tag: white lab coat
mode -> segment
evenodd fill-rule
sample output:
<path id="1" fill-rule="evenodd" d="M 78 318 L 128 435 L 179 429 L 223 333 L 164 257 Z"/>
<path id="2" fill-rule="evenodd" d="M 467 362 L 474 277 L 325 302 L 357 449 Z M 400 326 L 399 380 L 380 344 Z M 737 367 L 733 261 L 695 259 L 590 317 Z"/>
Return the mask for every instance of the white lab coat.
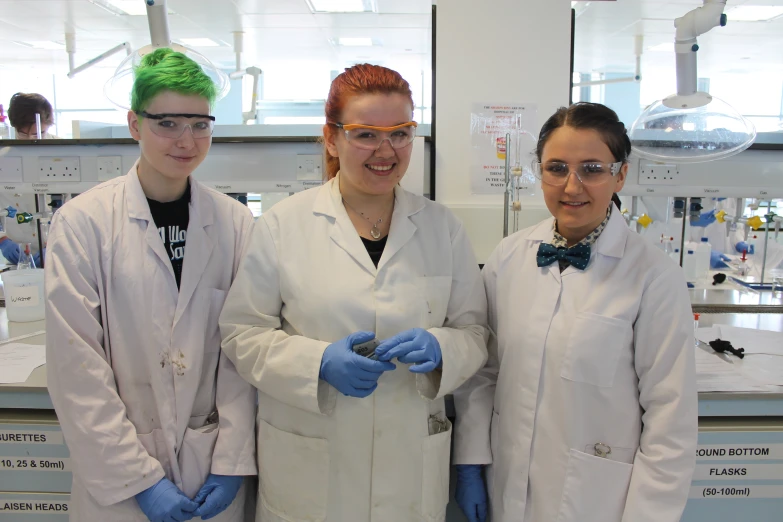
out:
<path id="1" fill-rule="evenodd" d="M 678 522 L 685 505 L 694 468 L 697 436 L 697 409 L 692 316 L 683 271 L 660 251 L 629 230 L 616 210 L 593 248 L 590 263 L 584 272 L 569 266 L 561 275 L 557 262 L 541 269 L 535 264 L 538 246 L 553 239 L 552 218 L 502 240 L 482 271 L 487 291 L 490 329 L 497 334 L 490 339 L 488 365 L 456 393 L 455 463 L 460 464 L 488 464 L 488 485 L 494 522 Z M 607 459 L 594 456 L 597 442 L 612 447 Z"/>
<path id="2" fill-rule="evenodd" d="M 258 388 L 259 495 L 256 522 L 383 522 L 444 521 L 448 495 L 451 430 L 430 435 L 428 418 L 433 415 L 445 420 L 444 396 L 466 381 L 486 360 L 486 301 L 478 266 L 463 227 L 445 207 L 397 187 L 388 242 L 376 269 L 342 204 L 337 178 L 324 185 L 295 195 L 275 205 L 258 220 L 253 229 L 247 251 L 220 318 L 223 348 L 242 376 Z M 442 369 L 425 375 L 412 374 L 403 363 L 380 377 L 377 390 L 367 399 L 345 397 L 318 376 L 325 347 L 358 330 L 374 331 L 380 340 L 414 327 L 427 328 L 439 341 L 442 351 Z"/>
<path id="3" fill-rule="evenodd" d="M 221 352 L 217 319 L 236 270 L 253 219 L 247 207 L 191 179 L 191 204 L 181 285 L 179 292 L 169 258 L 152 217 L 134 166 L 127 175 L 111 180 L 75 198 L 56 213 L 52 222 L 46 265 L 47 380 L 50 394 L 70 451 L 73 468 L 71 520 L 82 522 L 110 521 L 115 522 L 148 521 L 133 497 L 165 476 L 193 498 L 210 472 L 227 475 L 252 475 L 256 474 L 254 428 L 255 390 L 238 375 L 232 363 Z M 241 522 L 244 506 L 244 487 L 233 504 L 216 521 Z"/>

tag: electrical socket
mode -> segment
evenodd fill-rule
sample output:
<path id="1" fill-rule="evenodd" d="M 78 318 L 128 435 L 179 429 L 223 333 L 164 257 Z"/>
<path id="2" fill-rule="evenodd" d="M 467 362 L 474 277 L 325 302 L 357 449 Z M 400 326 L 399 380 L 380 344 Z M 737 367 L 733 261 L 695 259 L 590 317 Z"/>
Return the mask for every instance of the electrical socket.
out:
<path id="1" fill-rule="evenodd" d="M 55 182 L 70 181 L 77 182 L 81 181 L 80 158 L 78 157 L 38 157 L 39 173 L 39 182 Z"/>
<path id="2" fill-rule="evenodd" d="M 22 157 L 0 157 L 0 182 L 23 182 Z"/>
<path id="3" fill-rule="evenodd" d="M 99 181 L 107 181 L 111 179 L 122 175 L 122 156 L 98 156 L 96 159 L 96 165 Z"/>
<path id="4" fill-rule="evenodd" d="M 639 185 L 674 185 L 680 179 L 678 166 L 673 164 L 664 164 L 640 163 Z"/>
<path id="5" fill-rule="evenodd" d="M 323 156 L 319 155 L 297 155 L 297 168 L 296 172 L 297 176 L 297 180 L 322 180 L 323 176 L 322 174 L 323 170 L 322 166 L 323 160 Z"/>

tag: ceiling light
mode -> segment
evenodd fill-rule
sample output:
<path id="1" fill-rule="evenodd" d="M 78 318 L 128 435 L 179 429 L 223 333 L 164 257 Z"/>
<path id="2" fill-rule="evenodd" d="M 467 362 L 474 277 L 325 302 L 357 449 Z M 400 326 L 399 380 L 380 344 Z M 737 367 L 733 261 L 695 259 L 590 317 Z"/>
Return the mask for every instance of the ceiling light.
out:
<path id="1" fill-rule="evenodd" d="M 305 0 L 313 13 L 336 13 L 359 12 L 377 12 L 377 8 L 375 0 Z"/>
<path id="2" fill-rule="evenodd" d="M 673 42 L 666 42 L 653 46 L 652 46 L 647 49 L 648 51 L 665 52 L 674 52 L 675 48 Z"/>
<path id="3" fill-rule="evenodd" d="M 209 38 L 183 38 L 179 40 L 184 44 L 191 47 L 217 47 L 221 45 Z"/>
<path id="4" fill-rule="evenodd" d="M 147 12 L 146 3 L 136 0 L 104 0 L 110 5 L 124 12 L 129 15 L 138 16 L 146 16 Z"/>
<path id="5" fill-rule="evenodd" d="M 15 41 L 15 43 L 24 47 L 37 49 L 56 50 L 64 50 L 65 46 L 64 44 L 52 41 L 31 41 L 27 42 L 19 41 Z"/>
<path id="6" fill-rule="evenodd" d="M 369 46 L 373 46 L 373 42 L 372 38 L 338 38 L 338 45 L 342 46 L 363 47 Z"/>
<path id="7" fill-rule="evenodd" d="M 126 16 L 130 15 L 135 16 L 146 16 L 147 12 L 146 3 L 139 0 L 87 0 L 95 5 L 104 9 L 112 14 L 119 16 Z M 167 9 L 168 14 L 174 14 L 171 9 Z"/>
<path id="8" fill-rule="evenodd" d="M 783 15 L 783 6 L 750 6 L 744 5 L 733 8 L 727 11 L 728 22 L 737 21 L 744 21 L 748 22 L 759 21 L 767 21 L 777 17 Z"/>

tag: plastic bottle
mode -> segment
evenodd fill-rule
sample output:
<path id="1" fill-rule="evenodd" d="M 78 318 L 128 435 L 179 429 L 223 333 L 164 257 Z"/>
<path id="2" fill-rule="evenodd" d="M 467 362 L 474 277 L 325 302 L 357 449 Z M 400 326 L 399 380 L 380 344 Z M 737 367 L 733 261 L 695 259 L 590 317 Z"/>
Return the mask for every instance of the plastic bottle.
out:
<path id="1" fill-rule="evenodd" d="M 35 268 L 35 261 L 33 261 L 33 255 L 30 249 L 30 243 L 25 243 L 18 246 L 22 247 L 22 251 L 19 254 L 19 261 L 16 265 L 16 270 L 23 270 Z"/>
<path id="2" fill-rule="evenodd" d="M 711 246 L 706 237 L 702 237 L 694 252 L 696 257 L 696 271 L 697 279 L 701 279 L 707 277 L 710 268 Z"/>
<path id="3" fill-rule="evenodd" d="M 680 261 L 680 252 L 679 248 L 675 248 L 673 252 L 669 254 L 672 260 L 673 259 L 678 265 Z"/>
<path id="4" fill-rule="evenodd" d="M 693 250 L 688 250 L 683 260 L 683 268 L 685 272 L 685 277 L 687 282 L 693 282 L 698 279 L 697 274 L 697 263 L 695 254 Z"/>
<path id="5" fill-rule="evenodd" d="M 758 247 L 759 249 L 758 241 L 758 237 L 755 233 L 753 236 L 748 239 L 748 243 L 749 247 L 748 255 L 754 255 L 759 254 Z"/>

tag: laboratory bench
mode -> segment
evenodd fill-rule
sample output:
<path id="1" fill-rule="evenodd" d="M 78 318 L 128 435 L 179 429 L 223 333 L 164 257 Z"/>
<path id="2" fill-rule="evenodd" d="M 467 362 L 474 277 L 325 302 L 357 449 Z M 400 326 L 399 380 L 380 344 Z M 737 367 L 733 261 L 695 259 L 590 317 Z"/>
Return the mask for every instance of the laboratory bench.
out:
<path id="1" fill-rule="evenodd" d="M 747 388 L 728 392 L 703 391 L 699 393 L 699 443 L 696 472 L 682 522 L 726 522 L 740 520 L 755 522 L 780 522 L 783 511 L 783 386 L 760 386 L 747 376 Z M 0 385 L 0 519 L 4 522 L 66 522 L 69 499 L 71 461 L 47 392 L 45 365 L 32 372 L 25 383 Z M 734 288 L 716 290 L 691 290 L 693 309 L 700 312 L 699 327 L 719 324 L 783 332 L 783 296 Z M 0 307 L 0 344 L 14 339 L 27 344 L 45 344 L 44 322 L 18 323 L 7 321 L 5 309 Z M 447 522 L 462 522 L 466 520 L 452 499 L 447 514 Z M 705 343 L 696 348 L 710 357 L 719 358 Z M 452 475 L 452 496 L 455 480 Z"/>

